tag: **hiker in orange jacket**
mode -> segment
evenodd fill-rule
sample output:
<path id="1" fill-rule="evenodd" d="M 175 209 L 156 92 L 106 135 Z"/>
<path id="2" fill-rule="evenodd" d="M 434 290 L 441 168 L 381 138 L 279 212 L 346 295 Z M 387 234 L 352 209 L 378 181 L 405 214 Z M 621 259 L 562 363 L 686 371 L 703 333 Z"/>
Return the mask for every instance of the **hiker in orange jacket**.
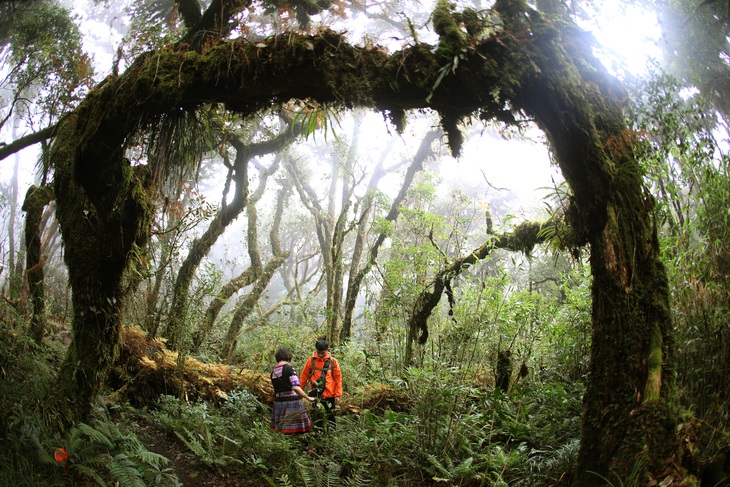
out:
<path id="1" fill-rule="evenodd" d="M 319 399 L 324 407 L 325 416 L 329 425 L 335 427 L 335 408 L 338 403 L 343 392 L 341 370 L 337 359 L 333 357 L 329 350 L 328 340 L 320 339 L 315 344 L 315 351 L 311 357 L 303 366 L 300 380 L 308 394 Z M 317 414 L 316 407 L 313 416 L 315 427 L 324 427 L 323 414 Z"/>

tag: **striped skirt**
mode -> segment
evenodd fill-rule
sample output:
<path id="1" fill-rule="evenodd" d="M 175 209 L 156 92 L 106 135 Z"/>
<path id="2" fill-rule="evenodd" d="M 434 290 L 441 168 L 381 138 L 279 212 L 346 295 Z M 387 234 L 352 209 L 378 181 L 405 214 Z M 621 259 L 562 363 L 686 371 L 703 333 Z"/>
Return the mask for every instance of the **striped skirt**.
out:
<path id="1" fill-rule="evenodd" d="M 300 399 L 291 401 L 274 401 L 270 427 L 275 430 L 286 434 L 303 433 L 312 430 L 312 424 Z"/>

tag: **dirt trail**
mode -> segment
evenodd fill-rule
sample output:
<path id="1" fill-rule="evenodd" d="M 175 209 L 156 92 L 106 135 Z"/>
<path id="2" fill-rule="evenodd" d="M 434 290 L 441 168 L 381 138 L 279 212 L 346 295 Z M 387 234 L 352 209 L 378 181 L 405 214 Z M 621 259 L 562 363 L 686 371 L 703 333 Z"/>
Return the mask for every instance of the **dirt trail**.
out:
<path id="1" fill-rule="evenodd" d="M 253 479 L 246 478 L 239 475 L 211 469 L 199 463 L 195 455 L 190 452 L 175 438 L 158 429 L 143 417 L 137 419 L 139 426 L 138 435 L 149 451 L 165 456 L 171 461 L 166 467 L 171 468 L 180 481 L 182 486 L 191 487 L 244 487 L 261 485 Z"/>

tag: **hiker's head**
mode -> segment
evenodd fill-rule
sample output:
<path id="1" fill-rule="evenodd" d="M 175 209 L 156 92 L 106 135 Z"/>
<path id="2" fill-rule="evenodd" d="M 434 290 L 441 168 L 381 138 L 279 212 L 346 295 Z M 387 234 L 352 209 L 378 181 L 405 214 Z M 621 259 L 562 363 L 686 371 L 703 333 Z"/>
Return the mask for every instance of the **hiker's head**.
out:
<path id="1" fill-rule="evenodd" d="M 323 339 L 321 339 L 316 341 L 315 346 L 318 356 L 323 357 L 325 356 L 327 351 L 328 351 L 329 347 L 327 340 Z"/>
<path id="2" fill-rule="evenodd" d="M 275 355 L 275 359 L 278 361 L 283 361 L 290 362 L 292 358 L 292 354 L 290 350 L 285 347 L 281 347 L 276 350 Z"/>

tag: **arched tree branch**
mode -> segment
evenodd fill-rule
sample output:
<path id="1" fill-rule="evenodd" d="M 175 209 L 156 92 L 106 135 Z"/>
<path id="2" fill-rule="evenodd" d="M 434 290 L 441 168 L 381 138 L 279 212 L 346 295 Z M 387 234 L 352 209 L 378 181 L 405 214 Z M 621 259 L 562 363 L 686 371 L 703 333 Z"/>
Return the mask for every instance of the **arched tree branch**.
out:
<path id="1" fill-rule="evenodd" d="M 426 343 L 428 336 L 428 330 L 427 321 L 433 310 L 437 306 L 443 292 L 450 284 L 452 280 L 478 261 L 484 259 L 493 249 L 502 249 L 522 252 L 528 254 L 535 246 L 548 240 L 545 233 L 540 231 L 548 224 L 545 222 L 525 222 L 515 227 L 512 233 L 504 233 L 488 241 L 467 255 L 447 265 L 436 274 L 427 288 L 423 290 L 416 300 L 408 321 L 410 334 L 413 338 L 420 330 L 419 343 Z M 411 355 L 406 353 L 406 361 L 410 363 Z"/>
<path id="2" fill-rule="evenodd" d="M 54 124 L 43 129 L 37 132 L 34 132 L 19 138 L 8 144 L 0 144 L 0 161 L 11 155 L 16 153 L 28 147 L 54 137 L 57 134 L 58 124 Z"/>

